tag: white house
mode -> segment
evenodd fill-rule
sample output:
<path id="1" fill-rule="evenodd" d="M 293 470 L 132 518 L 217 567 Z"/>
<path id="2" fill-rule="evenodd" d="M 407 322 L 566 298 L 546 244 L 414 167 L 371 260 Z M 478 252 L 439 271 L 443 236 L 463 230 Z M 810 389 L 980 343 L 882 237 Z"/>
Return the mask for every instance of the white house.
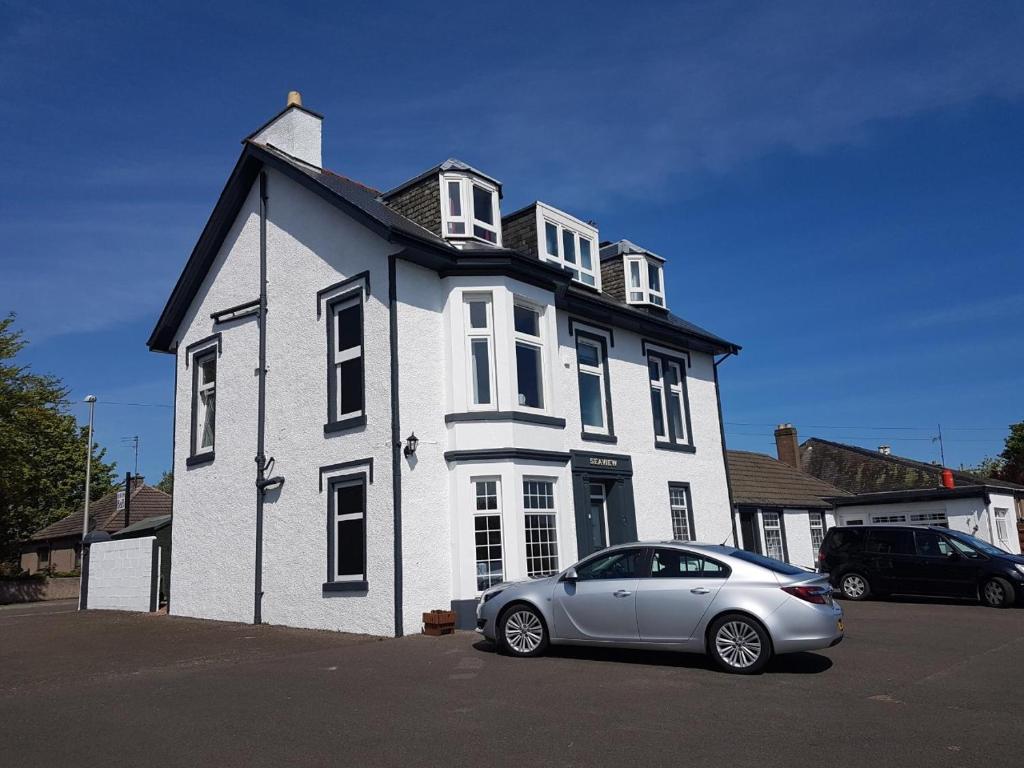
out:
<path id="1" fill-rule="evenodd" d="M 637 539 L 732 539 L 716 365 L 739 348 L 669 312 L 680 300 L 665 291 L 665 259 L 626 240 L 602 244 L 596 226 L 539 201 L 502 218 L 500 181 L 464 163 L 450 159 L 384 194 L 322 167 L 321 116 L 305 108 L 294 93 L 285 109 L 245 140 L 240 156 L 148 342 L 151 349 L 176 355 L 172 614 L 389 635 L 418 630 L 422 611 L 450 607 L 470 626 L 478 592 L 501 580 L 548 574 L 605 545 Z"/>

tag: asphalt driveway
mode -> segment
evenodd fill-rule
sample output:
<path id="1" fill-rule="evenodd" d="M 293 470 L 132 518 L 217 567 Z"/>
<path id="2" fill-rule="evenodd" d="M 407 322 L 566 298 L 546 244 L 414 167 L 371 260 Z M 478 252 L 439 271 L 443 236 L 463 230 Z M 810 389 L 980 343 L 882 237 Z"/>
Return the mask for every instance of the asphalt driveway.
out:
<path id="1" fill-rule="evenodd" d="M 538 660 L 515 660 L 497 655 L 472 632 L 441 638 L 413 636 L 398 640 L 112 612 L 76 612 L 74 602 L 0 607 L 0 764 L 47 766 L 283 766 L 409 765 L 626 766 L 695 765 L 1012 766 L 1024 760 L 1024 610 L 999 611 L 972 605 L 902 602 L 847 604 L 847 640 L 824 652 L 779 658 L 758 678 L 722 675 L 698 657 L 671 654 L 568 649 Z"/>

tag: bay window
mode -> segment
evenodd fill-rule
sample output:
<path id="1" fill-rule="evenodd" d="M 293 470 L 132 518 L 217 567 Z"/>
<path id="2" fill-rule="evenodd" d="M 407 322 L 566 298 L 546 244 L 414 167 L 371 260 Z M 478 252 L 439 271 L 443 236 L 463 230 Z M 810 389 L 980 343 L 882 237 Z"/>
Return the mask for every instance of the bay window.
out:
<path id="1" fill-rule="evenodd" d="M 538 409 L 544 409 L 543 362 L 543 346 L 541 322 L 542 316 L 539 310 L 531 306 L 517 302 L 514 306 L 514 331 L 516 355 L 517 385 L 517 401 L 519 406 Z"/>
<path id="2" fill-rule="evenodd" d="M 445 237 L 474 239 L 500 246 L 501 242 L 499 203 L 499 194 L 496 186 L 475 177 L 448 174 L 441 177 L 441 190 L 443 229 Z"/>
<path id="3" fill-rule="evenodd" d="M 553 575 L 559 571 L 557 525 L 554 498 L 554 482 L 549 480 L 523 479 L 523 496 L 527 576 L 531 578 Z"/>
<path id="4" fill-rule="evenodd" d="M 476 566 L 476 590 L 482 591 L 504 580 L 502 533 L 499 486 L 499 479 L 474 480 L 475 500 L 474 529 L 474 542 Z"/>
<path id="5" fill-rule="evenodd" d="M 467 334 L 467 349 L 469 365 L 469 396 L 470 407 L 493 406 L 496 402 L 496 395 L 494 391 L 494 352 L 492 304 L 490 295 L 467 295 L 464 299 Z"/>

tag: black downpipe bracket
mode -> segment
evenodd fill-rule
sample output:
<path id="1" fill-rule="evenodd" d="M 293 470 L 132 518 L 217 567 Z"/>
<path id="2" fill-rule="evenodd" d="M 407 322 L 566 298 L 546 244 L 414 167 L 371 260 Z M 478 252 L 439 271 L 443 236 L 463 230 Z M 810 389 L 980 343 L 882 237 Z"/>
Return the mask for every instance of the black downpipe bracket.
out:
<path id="1" fill-rule="evenodd" d="M 731 484 L 731 478 L 728 459 L 724 426 L 723 414 L 718 373 L 718 366 L 734 353 L 725 353 L 722 358 L 713 362 L 714 379 L 723 458 L 726 474 L 729 503 L 729 512 L 732 530 L 733 544 L 738 550 L 742 548 L 738 535 L 736 524 L 736 514 Z"/>
<path id="2" fill-rule="evenodd" d="M 255 546 L 254 602 L 253 624 L 260 624 L 262 620 L 261 606 L 263 593 L 262 586 L 263 530 L 266 461 L 265 456 L 266 365 L 267 272 L 267 176 L 264 170 L 259 177 L 259 190 L 260 202 L 259 207 L 260 225 L 259 266 L 260 276 L 258 320 L 259 334 L 258 388 L 257 447 L 255 459 L 256 467 L 256 515 Z"/>

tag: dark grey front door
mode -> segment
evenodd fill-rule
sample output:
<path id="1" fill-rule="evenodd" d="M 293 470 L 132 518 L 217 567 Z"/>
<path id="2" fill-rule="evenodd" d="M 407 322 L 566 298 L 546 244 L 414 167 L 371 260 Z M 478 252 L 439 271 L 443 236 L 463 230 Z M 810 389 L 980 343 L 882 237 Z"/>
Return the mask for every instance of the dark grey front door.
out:
<path id="1" fill-rule="evenodd" d="M 756 510 L 750 509 L 740 509 L 740 526 L 743 549 L 762 555 L 760 537 L 758 531 Z"/>

